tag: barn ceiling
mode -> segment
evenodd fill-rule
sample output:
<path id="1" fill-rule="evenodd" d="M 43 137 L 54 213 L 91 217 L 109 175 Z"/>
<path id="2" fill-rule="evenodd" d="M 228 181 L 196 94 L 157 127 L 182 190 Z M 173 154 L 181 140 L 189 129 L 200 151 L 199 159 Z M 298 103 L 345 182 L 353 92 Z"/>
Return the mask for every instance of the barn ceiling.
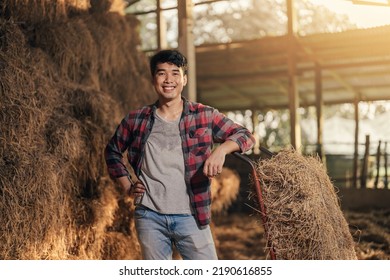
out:
<path id="1" fill-rule="evenodd" d="M 353 30 L 339 33 L 319 34 L 301 37 L 294 37 L 293 44 L 288 36 L 270 37 L 250 41 L 198 46 L 196 50 L 197 100 L 217 108 L 222 111 L 235 110 L 281 108 L 288 108 L 289 101 L 288 92 L 289 80 L 288 69 L 289 51 L 291 45 L 296 68 L 296 80 L 300 106 L 304 107 L 314 105 L 316 99 L 315 86 L 316 68 L 321 77 L 321 85 L 324 104 L 353 103 L 356 98 L 361 101 L 390 100 L 390 26 L 383 26 L 374 28 Z"/>

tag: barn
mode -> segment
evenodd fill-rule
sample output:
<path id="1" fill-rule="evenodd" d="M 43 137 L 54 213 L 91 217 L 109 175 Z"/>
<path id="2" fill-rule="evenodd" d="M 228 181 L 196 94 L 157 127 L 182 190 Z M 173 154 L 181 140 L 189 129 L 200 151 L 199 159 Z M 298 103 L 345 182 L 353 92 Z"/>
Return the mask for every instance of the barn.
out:
<path id="1" fill-rule="evenodd" d="M 293 1 L 286 1 L 287 31 L 285 35 L 234 42 L 193 45 L 192 7 L 222 1 L 177 1 L 178 49 L 185 53 L 190 63 L 189 83 L 184 94 L 187 98 L 211 105 L 224 113 L 251 110 L 253 127 L 259 124 L 258 111 L 288 109 L 289 137 L 290 145 L 283 147 L 265 147 L 258 135 L 258 146 L 245 157 L 255 164 L 256 181 L 250 165 L 233 155 L 228 155 L 223 173 L 212 182 L 214 220 L 212 227 L 220 259 L 255 260 L 272 258 L 272 250 L 281 259 L 390 259 L 388 161 L 386 125 L 387 117 L 383 117 L 381 132 L 373 132 L 361 146 L 361 135 L 368 135 L 367 122 L 359 119 L 359 103 L 388 100 L 390 87 L 389 26 L 332 33 L 301 36 L 295 33 Z M 4 0 L 0 7 L 0 260 L 140 260 L 141 256 L 134 226 L 134 203 L 108 176 L 102 150 L 121 119 L 128 111 L 153 102 L 155 97 L 150 81 L 148 58 L 154 51 L 168 47 L 162 41 L 164 25 L 157 23 L 157 49 L 142 49 L 140 15 L 147 13 L 128 11 L 137 1 L 105 0 Z M 325 106 L 348 103 L 355 109 L 354 119 L 338 132 L 330 122 L 341 124 L 340 119 L 324 119 L 323 111 Z M 331 152 L 327 135 L 349 131 L 351 152 Z M 316 148 L 312 154 L 305 154 L 301 148 L 301 132 L 307 132 Z M 287 222 L 279 210 L 288 206 L 290 233 L 304 240 L 283 238 L 284 228 L 279 227 Z M 307 122 L 299 120 L 299 110 L 309 107 L 315 108 L 316 121 Z M 296 197 L 286 192 L 284 201 L 291 197 L 296 199 L 280 205 L 281 186 L 291 182 Z M 159 14 L 170 9 L 158 5 L 148 13 Z M 263 189 L 262 199 L 253 187 L 259 181 Z M 317 232 L 303 233 L 302 228 L 315 228 Z M 327 213 L 320 207 L 325 197 Z M 280 181 L 269 180 L 278 173 Z M 260 211 L 263 201 L 268 212 Z M 306 237 L 316 235 L 316 243 Z M 264 150 L 273 152 L 271 157 L 264 154 Z M 379 119 L 372 122 L 379 127 Z"/>

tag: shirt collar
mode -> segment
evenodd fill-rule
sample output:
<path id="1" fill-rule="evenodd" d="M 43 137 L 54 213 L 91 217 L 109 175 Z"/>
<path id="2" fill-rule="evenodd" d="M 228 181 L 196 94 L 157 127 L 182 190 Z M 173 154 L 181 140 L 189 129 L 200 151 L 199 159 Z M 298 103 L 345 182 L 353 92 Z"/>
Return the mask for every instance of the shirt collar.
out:
<path id="1" fill-rule="evenodd" d="M 191 102 L 184 97 L 182 95 L 183 105 L 183 111 L 185 115 L 187 115 L 191 113 L 196 112 L 196 109 L 193 102 Z M 158 107 L 158 100 L 150 106 L 150 109 L 149 114 L 153 113 L 154 114 Z"/>
<path id="2" fill-rule="evenodd" d="M 196 109 L 193 102 L 188 101 L 185 97 L 182 97 L 183 102 L 184 106 L 183 111 L 185 115 L 189 115 L 188 114 L 196 112 Z"/>

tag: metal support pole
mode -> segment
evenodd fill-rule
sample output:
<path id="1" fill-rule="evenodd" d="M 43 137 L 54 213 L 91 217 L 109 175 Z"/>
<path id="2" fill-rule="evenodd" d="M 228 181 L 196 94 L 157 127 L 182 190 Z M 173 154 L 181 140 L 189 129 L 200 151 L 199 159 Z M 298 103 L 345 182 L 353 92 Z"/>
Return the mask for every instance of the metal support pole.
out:
<path id="1" fill-rule="evenodd" d="M 288 68 L 289 84 L 288 88 L 289 98 L 290 122 L 291 134 L 291 144 L 299 153 L 301 146 L 301 131 L 300 127 L 299 116 L 297 113 L 299 106 L 299 98 L 297 86 L 296 67 L 295 47 L 296 19 L 296 14 L 295 10 L 293 6 L 293 0 L 287 0 L 287 6 L 288 28 L 289 47 L 288 58 Z"/>

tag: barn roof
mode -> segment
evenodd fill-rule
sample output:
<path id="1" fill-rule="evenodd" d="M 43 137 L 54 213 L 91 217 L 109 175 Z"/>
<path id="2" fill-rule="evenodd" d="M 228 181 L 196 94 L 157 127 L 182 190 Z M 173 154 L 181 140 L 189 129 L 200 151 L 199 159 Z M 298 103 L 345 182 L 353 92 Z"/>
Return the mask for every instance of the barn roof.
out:
<path id="1" fill-rule="evenodd" d="M 288 67 L 289 51 L 291 45 L 296 62 L 297 87 L 300 106 L 308 106 L 315 105 L 315 78 L 316 68 L 321 74 L 321 84 L 324 104 L 353 103 L 355 99 L 363 101 L 390 100 L 390 26 L 382 26 L 373 28 L 352 30 L 336 33 L 319 34 L 304 36 L 295 36 L 292 41 L 288 36 L 269 37 L 248 41 L 220 44 L 203 45 L 196 47 L 197 100 L 213 106 L 223 111 L 236 110 L 274 108 L 288 108 L 289 104 L 288 90 L 289 82 Z"/>

